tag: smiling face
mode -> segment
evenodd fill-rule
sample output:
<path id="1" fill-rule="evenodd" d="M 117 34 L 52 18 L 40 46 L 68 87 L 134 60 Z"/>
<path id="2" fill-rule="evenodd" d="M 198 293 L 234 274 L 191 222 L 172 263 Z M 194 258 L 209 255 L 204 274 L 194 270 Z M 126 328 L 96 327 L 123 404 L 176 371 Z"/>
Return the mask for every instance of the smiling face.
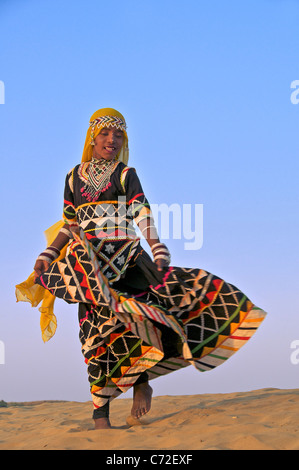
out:
<path id="1" fill-rule="evenodd" d="M 118 129 L 114 127 L 103 127 L 97 136 L 94 141 L 93 153 L 93 157 L 97 159 L 113 160 L 120 151 L 122 147 L 124 140 L 124 135 L 123 131 Z"/>

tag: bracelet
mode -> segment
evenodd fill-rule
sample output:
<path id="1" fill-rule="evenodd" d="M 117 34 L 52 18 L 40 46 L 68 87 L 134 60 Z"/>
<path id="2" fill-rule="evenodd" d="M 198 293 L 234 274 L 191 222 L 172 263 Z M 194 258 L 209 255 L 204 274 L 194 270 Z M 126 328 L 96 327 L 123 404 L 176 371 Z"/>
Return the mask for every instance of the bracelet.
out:
<path id="1" fill-rule="evenodd" d="M 150 228 L 155 228 L 155 226 L 153 225 L 147 225 L 149 226 L 145 226 L 145 227 L 141 229 L 142 235 L 144 231 Z"/>
<path id="2" fill-rule="evenodd" d="M 148 225 L 140 229 L 143 236 L 144 236 L 144 232 L 147 230 L 149 230 L 149 238 L 154 237 L 152 238 L 157 238 L 158 234 L 157 233 L 156 227 L 153 225 Z"/>
<path id="3" fill-rule="evenodd" d="M 50 246 L 43 252 L 39 255 L 37 259 L 40 260 L 45 261 L 49 263 L 51 263 L 60 255 L 60 251 L 56 248 L 52 246 Z"/>
<path id="4" fill-rule="evenodd" d="M 60 232 L 64 234 L 70 238 L 72 238 L 72 234 L 70 230 L 64 227 L 63 226 L 60 230 Z"/>
<path id="5" fill-rule="evenodd" d="M 169 251 L 165 244 L 163 243 L 155 243 L 151 248 L 152 253 L 155 261 L 159 259 L 163 259 L 169 264 L 171 260 L 171 256 Z"/>
<path id="6" fill-rule="evenodd" d="M 151 246 L 151 250 L 153 254 L 158 253 L 156 252 L 163 251 L 169 253 L 168 249 L 164 243 L 159 243 L 161 242 L 157 243 Z"/>

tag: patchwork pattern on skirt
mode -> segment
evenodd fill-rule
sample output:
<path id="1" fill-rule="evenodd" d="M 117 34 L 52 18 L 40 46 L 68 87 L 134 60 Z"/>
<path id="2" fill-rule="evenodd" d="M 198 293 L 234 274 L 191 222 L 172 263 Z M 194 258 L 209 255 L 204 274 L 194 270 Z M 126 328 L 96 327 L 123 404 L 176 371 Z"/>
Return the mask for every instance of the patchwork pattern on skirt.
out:
<path id="1" fill-rule="evenodd" d="M 143 371 L 147 371 L 151 379 L 192 364 L 199 371 L 211 370 L 224 362 L 243 346 L 258 328 L 266 315 L 264 311 L 254 306 L 250 300 L 237 288 L 203 269 L 171 267 L 166 271 L 160 282 L 137 294 L 115 290 L 100 270 L 97 260 L 86 239 L 78 239 L 69 255 L 50 266 L 49 270 L 40 277 L 39 282 L 53 294 L 69 302 L 76 302 L 80 304 L 79 312 L 80 336 L 83 354 L 88 367 L 88 372 L 95 409 L 106 403 L 131 387 Z M 177 342 L 177 354 L 172 358 L 163 359 L 164 355 L 159 324 L 176 332 Z"/>

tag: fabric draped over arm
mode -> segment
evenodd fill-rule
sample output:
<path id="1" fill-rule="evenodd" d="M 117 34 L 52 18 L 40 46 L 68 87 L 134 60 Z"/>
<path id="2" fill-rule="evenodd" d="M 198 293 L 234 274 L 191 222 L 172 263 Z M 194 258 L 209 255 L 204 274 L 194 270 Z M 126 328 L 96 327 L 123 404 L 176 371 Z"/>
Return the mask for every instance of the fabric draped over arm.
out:
<path id="1" fill-rule="evenodd" d="M 57 326 L 57 320 L 54 311 L 54 307 L 55 297 L 50 292 L 34 282 L 34 272 L 32 272 L 26 280 L 16 286 L 16 297 L 17 301 L 23 301 L 31 303 L 31 307 L 37 307 L 42 301 L 42 303 L 39 309 L 40 313 L 40 323 L 42 338 L 45 343 L 54 336 Z M 65 196 L 68 196 L 69 204 L 64 201 L 63 220 L 58 221 L 44 232 L 48 246 L 50 246 L 57 236 L 59 232 L 65 223 L 72 224 L 76 224 L 76 218 L 75 209 L 73 203 L 73 196 L 69 182 L 70 172 L 67 176 L 66 181 Z M 65 257 L 68 243 L 61 249 L 59 257 L 54 261 L 56 262 Z"/>

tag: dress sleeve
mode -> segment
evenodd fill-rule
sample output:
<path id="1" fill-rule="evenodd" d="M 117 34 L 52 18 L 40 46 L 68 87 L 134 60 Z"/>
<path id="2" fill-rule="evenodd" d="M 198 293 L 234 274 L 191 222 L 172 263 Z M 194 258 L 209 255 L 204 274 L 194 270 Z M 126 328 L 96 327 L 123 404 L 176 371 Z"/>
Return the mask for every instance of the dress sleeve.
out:
<path id="1" fill-rule="evenodd" d="M 126 167 L 122 173 L 122 178 L 121 182 L 126 196 L 126 200 L 128 208 L 128 213 L 135 221 L 144 236 L 145 229 L 151 227 L 151 233 L 153 238 L 157 238 L 157 233 L 155 227 L 154 221 L 150 205 L 145 195 L 140 181 L 134 168 Z"/>
<path id="2" fill-rule="evenodd" d="M 66 177 L 64 193 L 63 215 L 63 219 L 66 224 L 72 225 L 77 224 L 76 212 L 74 203 L 73 182 L 73 171 L 75 170 L 71 170 L 67 175 Z"/>

